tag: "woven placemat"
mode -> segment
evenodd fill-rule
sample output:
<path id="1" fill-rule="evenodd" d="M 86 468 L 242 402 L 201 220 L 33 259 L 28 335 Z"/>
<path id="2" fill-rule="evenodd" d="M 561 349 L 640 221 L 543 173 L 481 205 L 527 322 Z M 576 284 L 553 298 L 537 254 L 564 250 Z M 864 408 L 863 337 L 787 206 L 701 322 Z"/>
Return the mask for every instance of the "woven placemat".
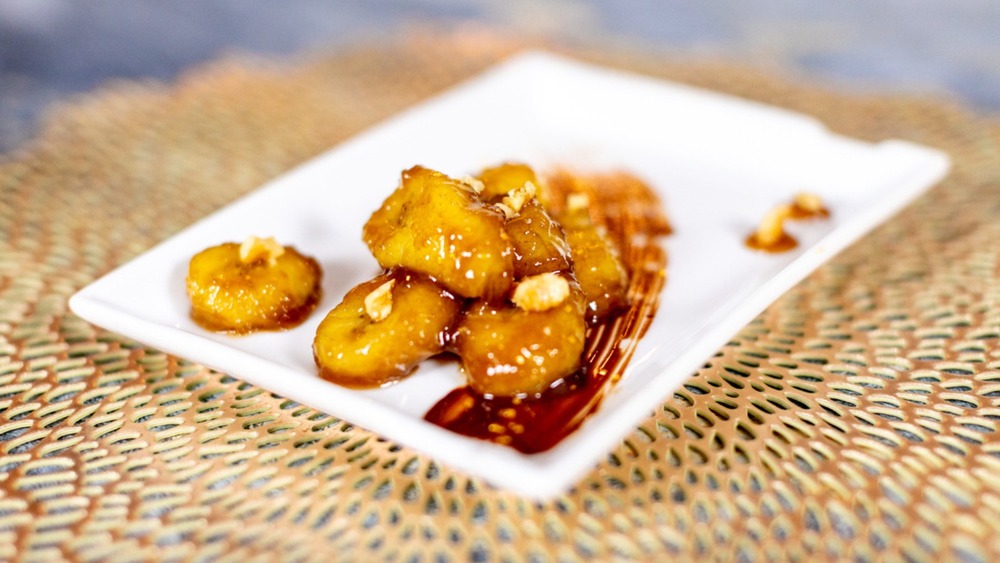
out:
<path id="1" fill-rule="evenodd" d="M 1000 553 L 1000 124 L 938 101 L 846 95 L 730 65 L 679 60 L 650 52 L 562 49 L 574 56 L 790 108 L 817 116 L 838 132 L 873 140 L 903 138 L 944 149 L 954 158 L 954 170 L 943 184 L 793 289 L 743 330 L 566 495 L 542 504 L 505 494 L 336 418 L 89 325 L 67 311 L 72 292 L 216 208 L 369 125 L 491 65 L 526 45 L 478 31 L 447 35 L 415 34 L 389 46 L 355 48 L 279 64 L 231 58 L 196 69 L 172 85 L 132 83 L 115 84 L 54 111 L 38 139 L 0 163 L 0 559 L 155 560 L 491 560 L 724 559 L 991 560 Z"/>

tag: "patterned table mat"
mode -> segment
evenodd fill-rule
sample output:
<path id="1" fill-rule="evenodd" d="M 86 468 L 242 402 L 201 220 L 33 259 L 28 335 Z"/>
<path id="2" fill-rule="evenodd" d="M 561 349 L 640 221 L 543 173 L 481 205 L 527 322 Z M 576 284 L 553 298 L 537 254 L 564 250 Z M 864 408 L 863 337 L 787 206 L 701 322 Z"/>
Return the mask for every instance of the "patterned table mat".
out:
<path id="1" fill-rule="evenodd" d="M 503 493 L 348 423 L 85 323 L 67 311 L 67 297 L 87 283 L 220 206 L 362 129 L 532 44 L 476 31 L 442 35 L 416 33 L 391 45 L 363 46 L 281 63 L 233 57 L 193 70 L 172 85 L 121 82 L 54 110 L 36 141 L 0 162 L 0 559 L 47 560 L 538 560 L 708 558 L 742 560 L 836 558 L 986 561 L 1000 557 L 1000 124 L 941 101 L 851 95 L 740 67 L 619 48 L 603 51 L 548 46 L 577 57 L 814 114 L 837 132 L 868 139 L 902 138 L 944 149 L 954 158 L 954 170 L 943 184 L 794 288 L 740 332 L 597 465 L 572 492 L 543 504 Z"/>

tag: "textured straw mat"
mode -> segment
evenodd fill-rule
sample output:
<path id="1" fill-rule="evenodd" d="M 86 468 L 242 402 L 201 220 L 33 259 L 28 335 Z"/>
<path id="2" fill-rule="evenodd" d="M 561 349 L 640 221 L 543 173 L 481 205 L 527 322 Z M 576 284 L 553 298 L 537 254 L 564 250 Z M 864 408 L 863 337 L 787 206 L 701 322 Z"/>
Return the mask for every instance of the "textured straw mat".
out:
<path id="1" fill-rule="evenodd" d="M 954 170 L 942 185 L 789 292 L 742 331 L 566 495 L 541 504 L 500 492 L 345 422 L 82 322 L 67 311 L 67 297 L 88 282 L 248 190 L 371 124 L 492 64 L 523 45 L 482 34 L 467 33 L 438 38 L 418 34 L 390 47 L 354 49 L 281 64 L 228 59 L 193 71 L 173 85 L 122 83 L 55 110 L 35 143 L 0 162 L 0 559 L 163 560 L 538 560 L 709 558 L 745 560 L 837 558 L 986 561 L 1000 554 L 1000 124 L 938 102 L 834 93 L 741 68 L 628 51 L 570 54 L 810 113 L 844 134 L 872 139 L 898 137 L 945 149 L 954 158 Z"/>

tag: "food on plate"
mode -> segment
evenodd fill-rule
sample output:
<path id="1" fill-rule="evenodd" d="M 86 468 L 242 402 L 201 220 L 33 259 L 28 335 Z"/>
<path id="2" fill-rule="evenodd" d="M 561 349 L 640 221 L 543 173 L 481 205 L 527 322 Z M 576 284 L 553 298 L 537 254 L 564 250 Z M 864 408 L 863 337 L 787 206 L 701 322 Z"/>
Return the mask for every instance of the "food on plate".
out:
<path id="1" fill-rule="evenodd" d="M 628 274 L 625 269 L 616 246 L 611 240 L 605 227 L 594 223 L 589 212 L 589 197 L 582 193 L 574 192 L 568 196 L 563 213 L 559 215 L 559 220 L 563 227 L 574 261 L 574 272 L 585 297 L 587 313 L 593 323 L 606 318 L 627 305 Z"/>
<path id="2" fill-rule="evenodd" d="M 555 271 L 569 271 L 572 267 L 570 246 L 562 228 L 537 201 L 532 200 L 522 206 L 520 211 L 507 220 L 506 229 L 515 253 L 514 274 L 517 279 Z"/>
<path id="3" fill-rule="evenodd" d="M 670 231 L 654 193 L 639 180 L 624 173 L 584 177 L 563 173 L 542 180 L 525 164 L 507 163 L 484 170 L 476 177 L 454 178 L 418 165 L 403 172 L 399 186 L 368 219 L 362 237 L 384 272 L 352 289 L 318 326 L 313 351 L 321 377 L 350 387 L 378 387 L 408 376 L 422 360 L 445 352 L 459 358 L 467 384 L 447 395 L 424 418 L 457 432 L 505 444 L 529 453 L 553 446 L 594 409 L 607 387 L 619 378 L 639 339 L 653 317 L 665 276 L 665 254 L 654 239 Z"/>
<path id="4" fill-rule="evenodd" d="M 514 252 L 514 278 L 518 279 L 548 272 L 571 270 L 570 249 L 561 227 L 550 215 L 543 206 L 541 183 L 532 169 L 524 164 L 506 163 L 485 170 L 477 177 L 470 180 L 481 185 L 480 197 L 502 211 L 506 219 L 505 229 Z"/>
<path id="5" fill-rule="evenodd" d="M 582 175 L 558 170 L 543 180 L 544 206 L 556 218 L 568 208 L 567 201 L 585 194 L 593 223 L 600 226 L 616 249 L 628 278 L 624 307 L 599 322 L 587 314 L 584 349 L 579 369 L 553 381 L 541 393 L 525 396 L 484 396 L 471 384 L 455 389 L 440 400 L 425 415 L 424 419 L 455 432 L 505 445 L 525 453 L 536 453 L 550 449 L 575 430 L 597 407 L 607 392 L 622 376 L 642 336 L 654 318 L 666 277 L 666 255 L 657 238 L 672 232 L 657 196 L 649 186 L 631 174 L 620 172 Z"/>
<path id="6" fill-rule="evenodd" d="M 446 288 L 463 297 L 495 299 L 503 298 L 513 284 L 514 251 L 505 229 L 505 215 L 500 209 L 482 200 L 477 192 L 478 185 L 449 177 L 439 172 L 417 166 L 403 172 L 400 185 L 373 214 L 363 228 L 363 239 L 382 268 L 404 268 L 427 275 Z"/>
<path id="7" fill-rule="evenodd" d="M 341 302 L 321 321 L 316 333 L 313 352 L 322 377 L 348 387 L 357 388 L 380 387 L 407 376 L 418 363 L 444 350 L 445 339 L 462 306 L 462 302 L 452 294 L 425 276 L 403 270 L 391 270 L 357 286 L 348 292 Z"/>
<path id="8" fill-rule="evenodd" d="M 829 217 L 829 211 L 816 194 L 801 192 L 795 195 L 791 203 L 780 204 L 767 212 L 764 216 L 756 230 L 747 237 L 745 244 L 750 248 L 772 253 L 778 253 L 788 251 L 797 247 L 798 243 L 796 239 L 785 230 L 785 223 L 790 220 L 798 220 Z"/>
<path id="9" fill-rule="evenodd" d="M 533 397 L 543 392 L 555 382 L 579 369 L 583 359 L 586 327 L 583 296 L 576 284 L 553 272 L 524 279 L 515 290 L 511 300 L 494 303 L 479 299 L 469 305 L 455 330 L 454 349 L 462 361 L 469 387 L 481 395 L 508 397 Z"/>
<path id="10" fill-rule="evenodd" d="M 191 302 L 191 318 L 205 328 L 213 331 L 244 334 L 256 331 L 286 329 L 300 324 L 312 311 L 320 299 L 322 271 L 318 263 L 312 258 L 299 253 L 294 247 L 280 245 L 273 237 L 261 238 L 251 236 L 241 243 L 229 242 L 208 248 L 198 253 L 190 261 L 185 285 Z"/>

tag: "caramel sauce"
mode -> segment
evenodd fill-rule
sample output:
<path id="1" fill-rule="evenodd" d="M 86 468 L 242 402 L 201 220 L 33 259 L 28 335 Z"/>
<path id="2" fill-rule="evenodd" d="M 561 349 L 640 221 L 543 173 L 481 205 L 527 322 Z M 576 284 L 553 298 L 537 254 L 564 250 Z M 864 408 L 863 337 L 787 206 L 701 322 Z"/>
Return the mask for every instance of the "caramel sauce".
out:
<path id="1" fill-rule="evenodd" d="M 583 366 L 579 371 L 556 382 L 538 396 L 506 398 L 481 396 L 468 387 L 456 388 L 431 408 L 424 417 L 428 421 L 461 434 L 506 445 L 525 453 L 536 453 L 550 449 L 575 430 L 598 406 L 610 389 L 622 376 L 641 338 L 654 318 L 665 281 L 666 253 L 657 243 L 657 237 L 670 233 L 671 229 L 655 193 L 639 179 L 624 173 L 582 177 L 560 171 L 549 180 L 547 196 L 556 216 L 569 193 L 584 192 L 593 204 L 589 208 L 594 221 L 604 225 L 620 250 L 624 264 L 629 273 L 628 306 L 607 320 L 587 327 Z"/>

